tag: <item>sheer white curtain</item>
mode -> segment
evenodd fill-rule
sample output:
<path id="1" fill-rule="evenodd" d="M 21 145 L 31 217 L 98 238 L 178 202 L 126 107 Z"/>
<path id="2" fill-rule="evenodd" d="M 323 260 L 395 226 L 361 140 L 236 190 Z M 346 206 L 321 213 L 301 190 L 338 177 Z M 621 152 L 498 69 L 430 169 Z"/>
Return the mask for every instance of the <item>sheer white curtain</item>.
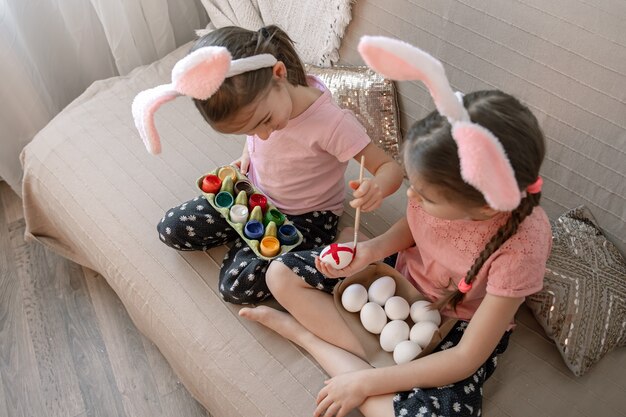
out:
<path id="1" fill-rule="evenodd" d="M 19 194 L 22 173 L 19 158 L 20 151 L 45 124 L 95 80 L 126 74 L 135 67 L 155 61 L 182 44 L 194 38 L 194 30 L 206 27 L 208 19 L 199 0 L 0 0 L 0 176 Z"/>

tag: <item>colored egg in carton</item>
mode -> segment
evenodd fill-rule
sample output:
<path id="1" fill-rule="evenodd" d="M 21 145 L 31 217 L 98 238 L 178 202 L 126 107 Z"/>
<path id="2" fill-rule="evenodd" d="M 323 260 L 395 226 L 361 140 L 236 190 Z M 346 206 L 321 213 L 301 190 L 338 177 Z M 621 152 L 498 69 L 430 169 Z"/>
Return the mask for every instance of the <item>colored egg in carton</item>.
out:
<path id="1" fill-rule="evenodd" d="M 269 260 L 288 252 L 300 244 L 304 237 L 293 224 L 234 166 L 222 166 L 200 177 L 196 184 L 207 200 L 226 220 L 239 234 L 254 252 L 258 256 L 262 259 Z"/>

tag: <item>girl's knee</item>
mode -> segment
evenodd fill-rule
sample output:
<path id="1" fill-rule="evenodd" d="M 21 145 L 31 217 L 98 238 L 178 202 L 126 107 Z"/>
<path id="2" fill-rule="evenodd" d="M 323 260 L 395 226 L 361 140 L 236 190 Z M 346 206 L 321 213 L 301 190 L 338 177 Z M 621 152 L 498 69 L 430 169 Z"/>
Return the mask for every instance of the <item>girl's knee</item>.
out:
<path id="1" fill-rule="evenodd" d="M 266 283 L 272 294 L 275 294 L 280 288 L 281 279 L 279 277 L 285 273 L 286 266 L 280 262 L 271 262 L 268 267 L 266 274 Z"/>
<path id="2" fill-rule="evenodd" d="M 276 297 L 276 295 L 302 282 L 302 281 L 288 266 L 283 263 L 278 261 L 274 261 L 269 264 L 266 274 L 266 283 L 271 293 Z"/>
<path id="3" fill-rule="evenodd" d="M 176 248 L 177 244 L 179 243 L 175 233 L 173 233 L 172 227 L 168 225 L 163 221 L 160 221 L 156 227 L 160 241 L 167 245 L 171 247 Z"/>
<path id="4" fill-rule="evenodd" d="M 177 223 L 169 222 L 167 220 L 163 220 L 158 223 L 156 227 L 160 241 L 168 246 L 178 250 L 190 250 L 191 248 L 186 245 L 184 239 L 181 239 L 180 232 L 179 228 Z"/>

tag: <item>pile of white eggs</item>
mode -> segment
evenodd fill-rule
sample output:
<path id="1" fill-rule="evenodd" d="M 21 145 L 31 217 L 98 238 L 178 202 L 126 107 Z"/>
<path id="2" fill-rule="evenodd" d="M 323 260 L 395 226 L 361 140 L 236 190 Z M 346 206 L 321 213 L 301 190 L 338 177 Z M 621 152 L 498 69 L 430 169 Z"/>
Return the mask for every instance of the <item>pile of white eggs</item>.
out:
<path id="1" fill-rule="evenodd" d="M 383 276 L 374 281 L 367 290 L 362 284 L 351 284 L 344 291 L 341 297 L 342 305 L 347 311 L 355 313 L 360 311 L 360 320 L 366 330 L 374 334 L 380 334 L 380 344 L 383 350 L 393 353 L 394 361 L 398 364 L 406 363 L 416 358 L 430 342 L 433 335 L 438 329 L 441 322 L 441 318 L 438 310 L 429 310 L 430 302 L 423 300 L 417 301 L 410 305 L 403 297 L 395 296 L 396 284 L 393 278 L 388 276 Z M 414 324 L 410 329 L 406 321 L 405 320 L 410 316 Z"/>

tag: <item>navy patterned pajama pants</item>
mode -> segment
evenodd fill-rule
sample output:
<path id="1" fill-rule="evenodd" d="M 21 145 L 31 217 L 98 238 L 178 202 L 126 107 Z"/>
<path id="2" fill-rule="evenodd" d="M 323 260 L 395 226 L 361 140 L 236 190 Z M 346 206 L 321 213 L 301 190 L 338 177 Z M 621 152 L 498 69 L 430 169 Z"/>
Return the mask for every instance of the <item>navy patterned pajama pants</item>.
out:
<path id="1" fill-rule="evenodd" d="M 507 331 L 488 360 L 471 376 L 466 379 L 453 384 L 440 387 L 424 389 L 416 388 L 410 391 L 397 393 L 393 400 L 395 415 L 401 417 L 426 417 L 437 416 L 458 417 L 481 416 L 482 412 L 483 384 L 493 373 L 497 365 L 498 356 L 506 351 L 511 331 Z M 458 321 L 457 325 L 445 337 L 434 351 L 439 351 L 447 349 L 459 343 L 468 324 L 468 321 Z"/>
<path id="2" fill-rule="evenodd" d="M 220 293 L 225 301 L 237 304 L 247 304 L 256 303 L 265 299 L 271 295 L 265 281 L 265 273 L 270 262 L 258 258 L 236 231 L 228 223 L 219 212 L 214 209 L 202 195 L 167 211 L 157 226 L 160 240 L 167 245 L 181 251 L 205 250 L 221 245 L 233 242 L 232 246 L 224 258 L 220 271 L 219 280 Z M 329 211 L 316 211 L 300 215 L 288 215 L 289 219 L 303 235 L 303 241 L 295 250 L 308 251 L 314 248 L 326 246 L 334 241 L 337 232 L 338 216 Z M 294 262 L 301 263 L 300 259 L 293 257 Z"/>

